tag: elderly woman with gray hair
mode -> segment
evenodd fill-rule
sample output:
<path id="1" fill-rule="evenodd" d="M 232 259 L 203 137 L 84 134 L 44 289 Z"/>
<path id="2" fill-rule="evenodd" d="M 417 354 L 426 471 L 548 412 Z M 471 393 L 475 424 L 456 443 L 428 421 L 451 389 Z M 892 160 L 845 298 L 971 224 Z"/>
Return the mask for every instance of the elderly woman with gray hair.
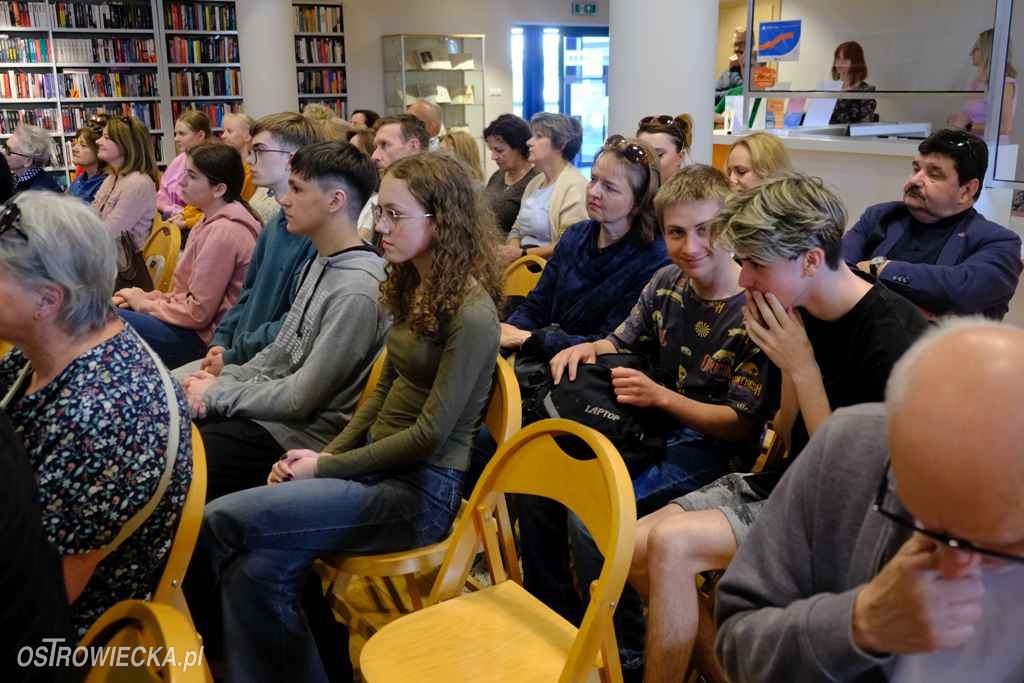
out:
<path id="1" fill-rule="evenodd" d="M 47 130 L 33 125 L 21 124 L 7 141 L 3 151 L 16 182 L 15 193 L 30 190 L 42 190 L 56 192 L 64 191 L 45 170 L 52 157 L 52 137 Z"/>
<path id="2" fill-rule="evenodd" d="M 115 242 L 93 210 L 76 198 L 31 191 L 19 194 L 0 208 L 0 337 L 13 343 L 14 349 L 0 360 L 0 402 L 21 437 L 38 482 L 38 493 L 45 533 L 63 560 L 64 581 L 75 627 L 80 637 L 102 612 L 120 600 L 148 597 L 159 579 L 191 479 L 191 426 L 185 397 L 160 360 L 132 328 L 121 321 L 110 303 L 117 271 Z"/>
<path id="3" fill-rule="evenodd" d="M 571 163 L 582 146 L 582 127 L 577 120 L 560 113 L 540 112 L 532 117 L 530 123 L 532 136 L 527 142 L 529 153 L 528 159 L 540 173 L 524 188 L 518 216 L 508 235 L 507 242 L 500 253 L 507 264 L 527 254 L 550 258 L 561 235 L 572 225 L 588 218 L 586 203 L 587 180 Z"/>

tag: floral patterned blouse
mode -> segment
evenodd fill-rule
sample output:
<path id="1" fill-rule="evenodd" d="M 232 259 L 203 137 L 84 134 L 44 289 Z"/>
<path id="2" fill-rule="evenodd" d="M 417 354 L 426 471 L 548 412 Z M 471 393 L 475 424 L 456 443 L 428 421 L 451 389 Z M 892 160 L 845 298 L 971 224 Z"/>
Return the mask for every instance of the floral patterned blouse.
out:
<path id="1" fill-rule="evenodd" d="M 829 124 L 865 123 L 873 121 L 877 105 L 876 99 L 838 99 Z M 863 81 L 847 90 L 848 91 L 857 91 L 870 92 L 875 91 L 876 87 Z"/>
<path id="2" fill-rule="evenodd" d="M 124 524 L 150 500 L 164 471 L 170 413 L 160 373 L 136 332 L 126 325 L 122 331 L 76 358 L 52 382 L 30 395 L 16 394 L 7 411 L 24 444 L 37 478 L 43 525 L 48 538 L 62 557 L 100 549 L 114 539 Z M 122 599 L 147 598 L 158 583 L 192 477 L 191 425 L 182 391 L 175 381 L 174 386 L 181 418 L 179 444 L 169 486 L 151 516 L 120 546 L 100 562 L 81 595 L 71 606 L 73 624 L 80 636 L 108 608 Z M 17 348 L 0 360 L 0 397 L 5 396 L 28 361 Z"/>

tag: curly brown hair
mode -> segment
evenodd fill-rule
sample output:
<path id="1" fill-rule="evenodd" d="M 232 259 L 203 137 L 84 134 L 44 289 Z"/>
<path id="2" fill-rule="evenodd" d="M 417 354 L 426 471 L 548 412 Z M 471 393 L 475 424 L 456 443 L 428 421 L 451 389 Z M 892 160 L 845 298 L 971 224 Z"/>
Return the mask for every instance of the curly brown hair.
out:
<path id="1" fill-rule="evenodd" d="M 397 321 L 409 320 L 410 329 L 418 336 L 436 336 L 442 320 L 452 319 L 474 286 L 482 287 L 499 309 L 502 301 L 501 284 L 502 274 L 497 253 L 500 240 L 494 216 L 482 193 L 477 191 L 463 164 L 448 155 L 432 152 L 424 152 L 400 160 L 389 168 L 388 175 L 405 182 L 410 192 L 427 213 L 432 213 L 435 228 L 431 243 L 431 269 L 427 281 L 420 288 L 420 276 L 412 263 L 388 264 L 386 281 L 381 284 L 381 300 Z"/>

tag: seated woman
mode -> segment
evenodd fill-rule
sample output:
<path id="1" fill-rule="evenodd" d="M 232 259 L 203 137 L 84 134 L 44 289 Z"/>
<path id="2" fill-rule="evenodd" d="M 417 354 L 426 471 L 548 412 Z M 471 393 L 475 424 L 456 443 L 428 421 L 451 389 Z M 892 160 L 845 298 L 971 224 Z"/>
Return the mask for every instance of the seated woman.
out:
<path id="1" fill-rule="evenodd" d="M 194 147 L 211 141 L 213 136 L 210 121 L 206 114 L 198 110 L 188 109 L 179 116 L 174 125 L 174 142 L 177 155 L 167 167 L 161 179 L 157 199 L 157 209 L 165 219 L 172 220 L 182 228 L 187 228 L 185 218 L 181 217 L 188 202 L 181 194 L 180 185 L 184 177 L 187 153 Z"/>
<path id="2" fill-rule="evenodd" d="M 98 158 L 108 165 L 109 171 L 97 192 L 92 204 L 113 238 L 126 247 L 118 250 L 119 285 L 152 288 L 148 272 L 135 273 L 127 249 L 140 253 L 150 232 L 156 209 L 157 184 L 160 177 L 148 131 L 142 122 L 133 117 L 112 116 L 108 120 L 98 141 Z M 135 278 L 123 276 L 130 271 Z"/>
<path id="3" fill-rule="evenodd" d="M 640 120 L 636 136 L 640 140 L 652 147 L 658 156 L 662 182 L 663 186 L 687 161 L 692 144 L 693 130 L 693 118 L 688 114 L 684 113 L 673 117 L 667 115 L 647 116 Z"/>
<path id="4" fill-rule="evenodd" d="M 56 192 L 64 191 L 44 169 L 51 162 L 53 151 L 53 139 L 48 131 L 37 126 L 23 123 L 19 125 L 4 146 L 4 154 L 15 180 L 15 193 L 30 190 L 42 190 Z"/>
<path id="5" fill-rule="evenodd" d="M 792 170 L 792 164 L 787 151 L 777 136 L 759 131 L 734 142 L 730 148 L 726 164 L 726 174 L 734 191 L 742 191 L 752 188 L 771 176 Z"/>
<path id="6" fill-rule="evenodd" d="M 832 79 L 842 83 L 842 91 L 874 91 L 876 87 L 866 82 L 868 71 L 862 46 L 858 42 L 849 41 L 838 45 L 834 53 L 834 58 L 831 74 Z M 875 112 L 877 104 L 876 99 L 838 99 L 829 124 L 837 124 L 871 122 L 876 120 Z"/>
<path id="7" fill-rule="evenodd" d="M 106 178 L 107 164 L 99 158 L 98 140 L 102 135 L 102 127 L 85 126 L 79 129 L 72 144 L 72 160 L 78 170 L 73 181 L 68 188 L 68 193 L 88 203 L 93 201 L 98 190 Z"/>
<path id="8" fill-rule="evenodd" d="M 457 130 L 444 133 L 440 139 L 440 149 L 453 155 L 467 165 L 471 178 L 482 187 L 484 182 L 483 172 L 477 142 L 468 132 Z"/>
<path id="9" fill-rule="evenodd" d="M 359 109 L 352 112 L 349 119 L 349 123 L 353 126 L 359 129 L 373 129 L 375 123 L 381 117 L 378 113 L 372 110 L 363 109 Z"/>
<path id="10" fill-rule="evenodd" d="M 240 196 L 244 177 L 240 155 L 232 147 L 219 144 L 207 144 L 191 149 L 187 155 L 185 175 L 181 184 L 182 196 L 204 214 L 175 269 L 172 292 L 168 294 L 157 291 L 147 293 L 138 288 L 121 289 L 114 294 L 113 301 L 122 317 L 138 331 L 170 367 L 174 368 L 203 357 L 218 322 L 237 300 L 261 226 L 259 218 Z"/>
<path id="11" fill-rule="evenodd" d="M 208 504 L 186 585 L 190 606 L 208 651 L 215 651 L 221 638 L 227 680 L 276 681 L 300 675 L 303 680 L 327 680 L 299 595 L 315 558 L 326 554 L 393 552 L 436 542 L 447 533 L 460 505 L 471 440 L 488 398 L 498 344 L 497 303 L 501 296 L 493 218 L 461 163 L 443 154 L 422 153 L 395 162 L 382 179 L 376 226 L 390 271 L 382 289 L 382 303 L 395 317 L 386 341 L 388 355 L 376 390 L 324 452 L 291 450 L 269 472 L 269 486 L 232 493 Z"/>
<path id="12" fill-rule="evenodd" d="M 977 73 L 968 85 L 968 90 L 988 91 L 994 39 L 994 29 L 987 29 L 979 34 L 970 52 L 971 61 Z M 962 129 L 979 136 L 984 136 L 987 114 L 987 95 L 969 97 L 960 111 L 947 117 L 947 123 L 950 127 Z M 1002 102 L 999 136 L 1006 136 L 1011 133 L 1015 116 L 1016 104 L 1016 78 L 1017 72 L 1011 61 L 1012 50 L 1008 44 Z"/>
<path id="13" fill-rule="evenodd" d="M 529 150 L 527 143 L 532 134 L 529 124 L 519 117 L 512 114 L 503 114 L 488 125 L 484 132 L 485 140 L 497 169 L 487 182 L 485 191 L 498 222 L 498 226 L 504 235 L 509 233 L 519 213 L 522 197 L 526 187 L 539 172 L 528 160 Z"/>
<path id="14" fill-rule="evenodd" d="M 645 284 L 657 270 L 668 263 L 664 242 L 659 233 L 653 202 L 660 184 L 657 157 L 647 144 L 617 136 L 611 136 L 595 161 L 587 193 L 588 220 L 582 221 L 568 229 L 559 242 L 536 287 L 501 327 L 501 346 L 505 349 L 518 349 L 530 338 L 530 347 L 547 361 L 564 348 L 606 336 L 626 317 Z"/>
<path id="15" fill-rule="evenodd" d="M 24 444 L 35 473 L 45 533 L 63 559 L 64 580 L 78 637 L 107 609 L 122 599 L 147 599 L 160 577 L 191 479 L 191 422 L 183 393 L 142 339 L 113 312 L 109 300 L 115 279 L 116 245 L 91 208 L 71 197 L 27 191 L 7 203 L 0 213 L 0 298 L 6 303 L 0 319 L 0 338 L 10 340 L 16 348 L 0 361 L 0 396 Z M 159 501 L 148 517 L 137 514 L 156 496 Z M 134 532 L 123 538 L 122 529 L 139 524 Z"/>
<path id="16" fill-rule="evenodd" d="M 582 128 L 577 120 L 563 114 L 540 112 L 533 116 L 530 123 L 532 135 L 527 142 L 529 160 L 539 172 L 524 188 L 518 216 L 510 231 L 505 245 L 501 252 L 503 261 L 507 264 L 529 253 L 544 258 L 550 258 L 559 239 L 568 228 L 587 217 L 585 202 L 587 181 L 572 163 L 582 144 Z"/>

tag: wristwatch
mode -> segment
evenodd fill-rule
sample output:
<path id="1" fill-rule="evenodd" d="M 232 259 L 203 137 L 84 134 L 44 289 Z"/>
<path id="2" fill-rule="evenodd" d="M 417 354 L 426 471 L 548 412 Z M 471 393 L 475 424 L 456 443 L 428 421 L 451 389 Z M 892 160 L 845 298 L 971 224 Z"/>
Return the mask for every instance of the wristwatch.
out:
<path id="1" fill-rule="evenodd" d="M 879 270 L 882 265 L 886 262 L 886 258 L 883 256 L 878 256 L 873 258 L 868 261 L 869 271 L 872 276 L 877 278 L 879 274 Z"/>

